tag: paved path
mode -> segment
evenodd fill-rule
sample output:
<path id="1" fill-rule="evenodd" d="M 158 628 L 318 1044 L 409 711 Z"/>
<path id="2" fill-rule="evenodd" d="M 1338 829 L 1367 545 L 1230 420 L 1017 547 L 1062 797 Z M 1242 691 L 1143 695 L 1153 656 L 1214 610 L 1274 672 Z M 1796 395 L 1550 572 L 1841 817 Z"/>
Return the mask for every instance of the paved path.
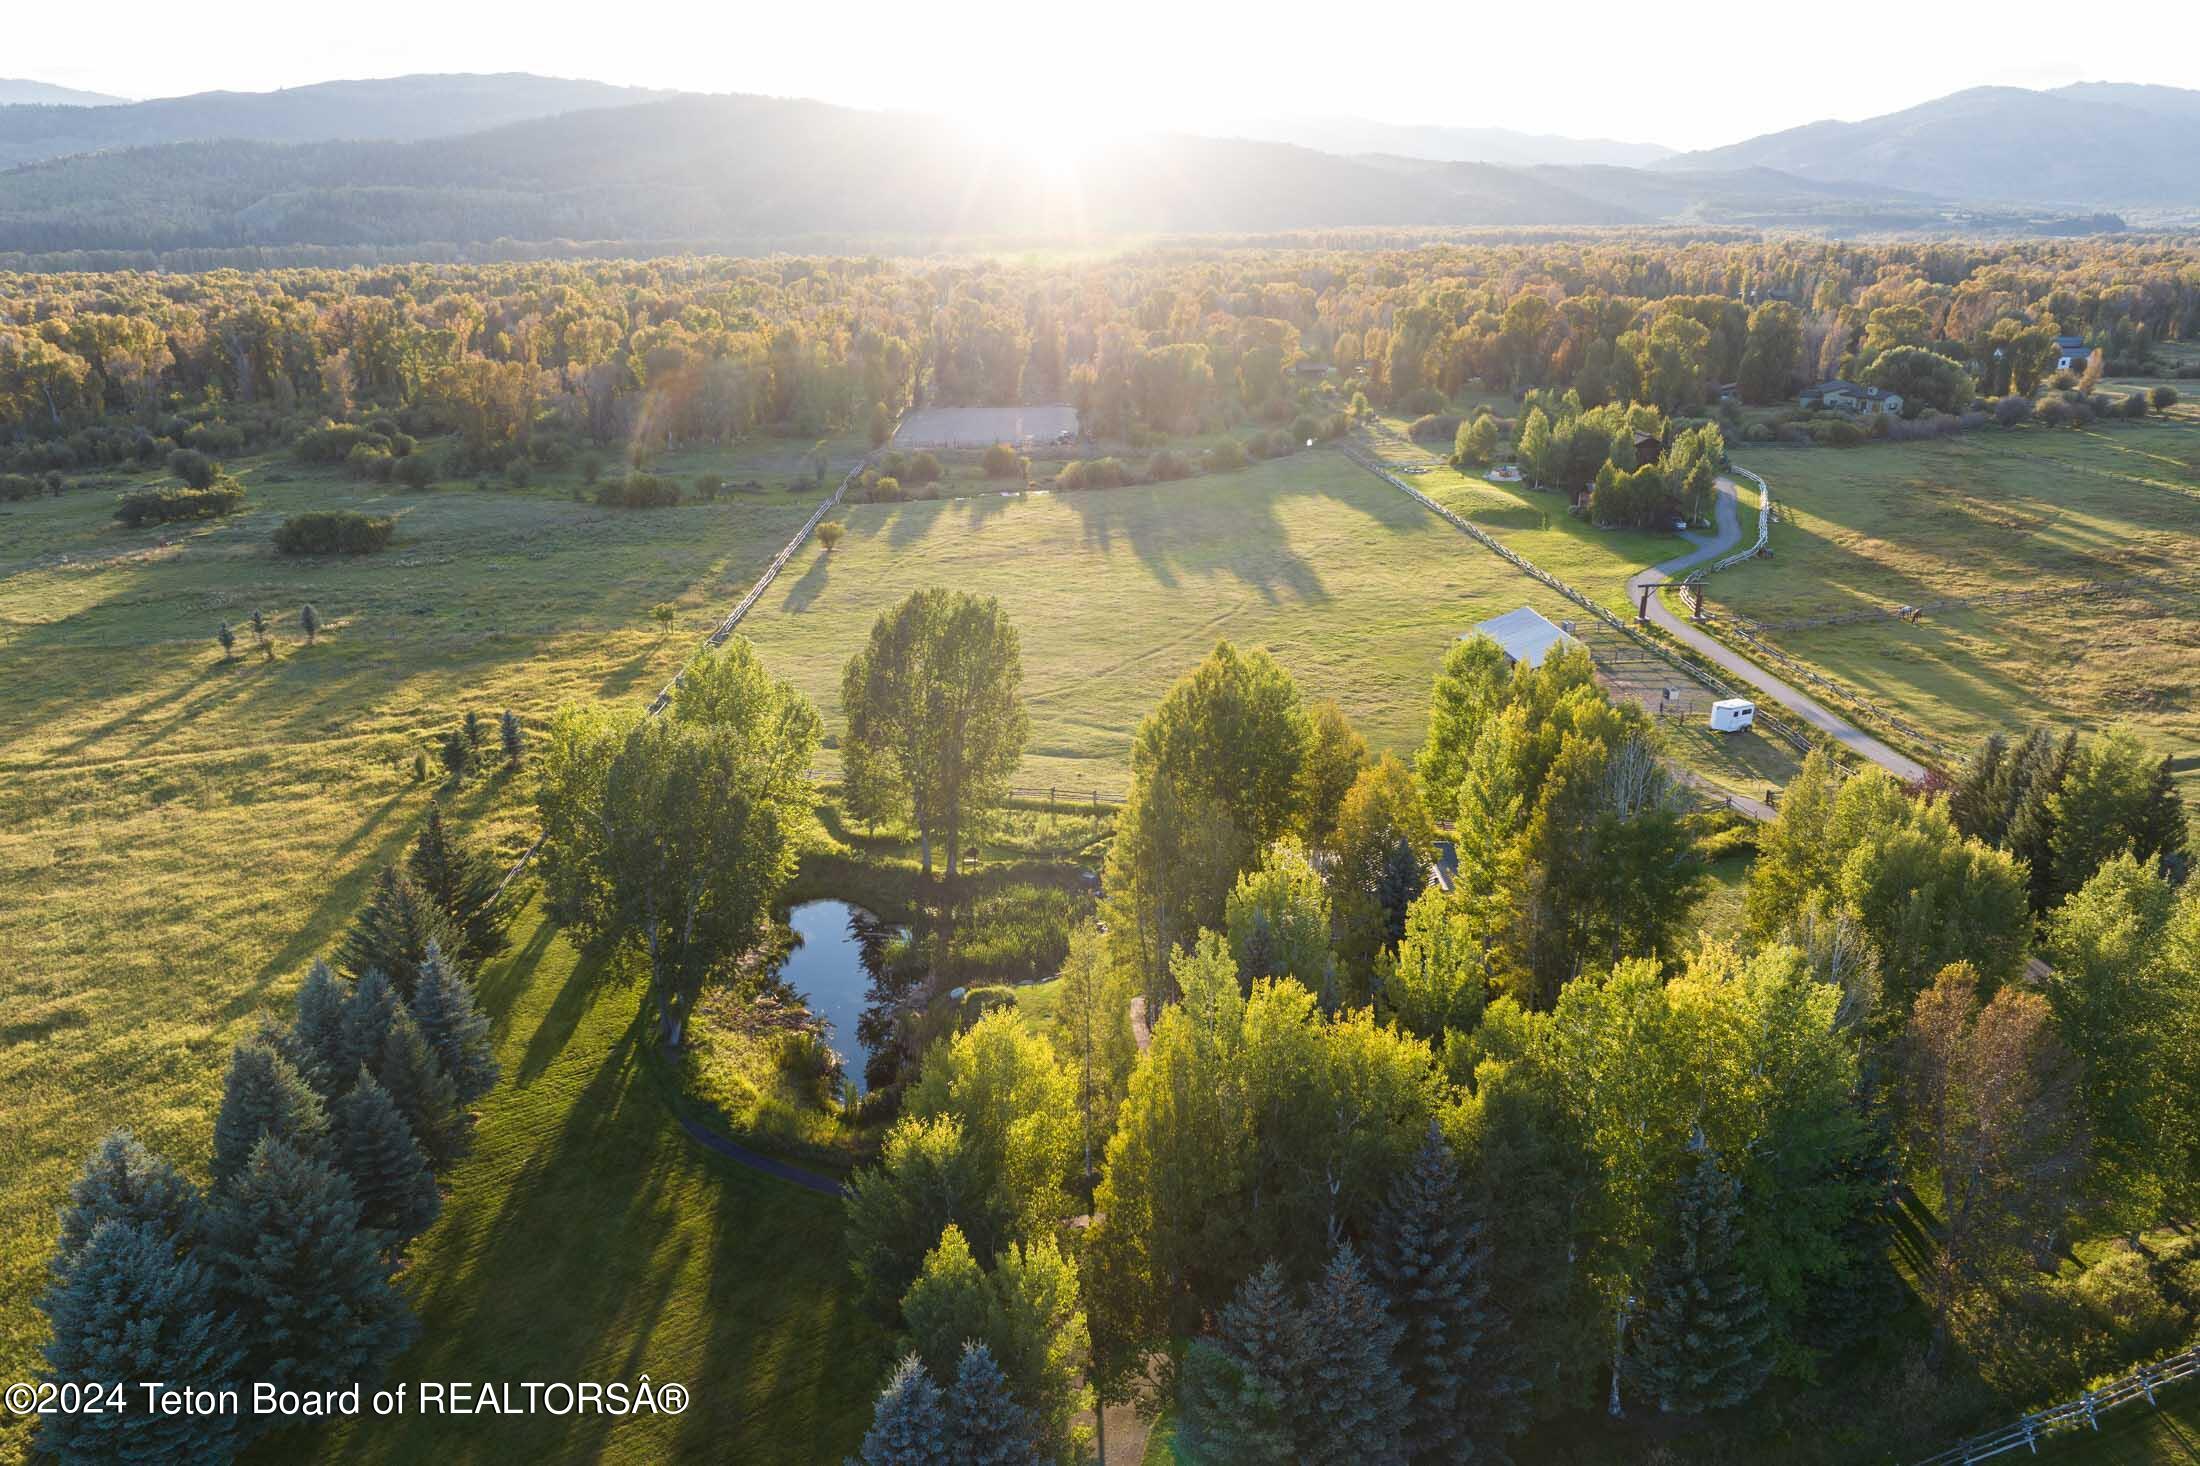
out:
<path id="1" fill-rule="evenodd" d="M 1672 612 L 1654 591 L 1647 602 L 1651 622 L 1722 669 L 1752 684 L 1806 723 L 1907 782 L 1921 780 L 1926 772 L 1925 767 L 1860 729 L 1800 689 L 1782 680 Z M 1646 569 L 1630 579 L 1628 587 L 1630 602 L 1640 605 L 1645 585 L 1674 578 L 1684 571 L 1729 552 L 1741 537 L 1734 480 L 1723 476 L 1718 479 L 1715 530 L 1710 534 L 1689 533 L 1684 536 L 1696 547 L 1688 553 Z"/>
<path id="2" fill-rule="evenodd" d="M 680 1117 L 681 1126 L 691 1139 L 706 1149 L 748 1168 L 829 1196 L 840 1196 L 844 1190 L 842 1182 L 757 1152 L 737 1143 L 691 1117 Z"/>

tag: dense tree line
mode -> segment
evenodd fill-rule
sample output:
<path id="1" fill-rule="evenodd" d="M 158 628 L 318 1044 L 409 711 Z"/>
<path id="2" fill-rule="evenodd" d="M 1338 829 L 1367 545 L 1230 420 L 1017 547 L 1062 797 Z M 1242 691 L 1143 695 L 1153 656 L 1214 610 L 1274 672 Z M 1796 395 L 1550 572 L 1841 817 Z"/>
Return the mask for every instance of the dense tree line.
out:
<path id="1" fill-rule="evenodd" d="M 578 441 L 656 446 L 778 428 L 807 435 L 887 419 L 913 401 L 1000 402 L 1068 397 L 1103 436 L 1172 433 L 1252 421 L 1282 426 L 1301 414 L 1298 368 L 1331 366 L 1362 386 L 1373 404 L 1426 412 L 1473 381 L 1498 391 L 1571 390 L 1585 407 L 1643 402 L 1668 415 L 1700 410 L 1728 382 L 1748 401 L 1774 401 L 1827 376 L 1877 381 L 1943 411 L 2048 382 L 2057 335 L 2082 336 L 2111 372 L 2142 369 L 2156 343 L 2200 337 L 2200 261 L 2176 239 L 1858 244 L 1617 234 L 1525 243 L 1455 243 L 1397 250 L 1154 250 L 1078 267 L 801 258 L 387 266 L 184 274 L 0 275 L 0 436 L 25 470 L 149 460 L 176 444 L 219 453 L 331 420 L 340 430 L 377 411 L 395 436 L 455 431 L 471 460 L 494 463 Z"/>

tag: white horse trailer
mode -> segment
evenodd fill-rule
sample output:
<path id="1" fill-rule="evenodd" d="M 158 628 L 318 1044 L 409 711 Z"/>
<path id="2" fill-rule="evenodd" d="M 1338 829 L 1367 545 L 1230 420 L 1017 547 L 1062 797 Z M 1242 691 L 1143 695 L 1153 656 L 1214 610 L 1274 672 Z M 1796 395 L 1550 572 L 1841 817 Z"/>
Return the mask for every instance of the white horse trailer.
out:
<path id="1" fill-rule="evenodd" d="M 1710 726 L 1713 731 L 1732 732 L 1748 729 L 1753 725 L 1755 710 L 1754 702 L 1746 699 L 1722 699 L 1713 704 L 1710 716 Z"/>

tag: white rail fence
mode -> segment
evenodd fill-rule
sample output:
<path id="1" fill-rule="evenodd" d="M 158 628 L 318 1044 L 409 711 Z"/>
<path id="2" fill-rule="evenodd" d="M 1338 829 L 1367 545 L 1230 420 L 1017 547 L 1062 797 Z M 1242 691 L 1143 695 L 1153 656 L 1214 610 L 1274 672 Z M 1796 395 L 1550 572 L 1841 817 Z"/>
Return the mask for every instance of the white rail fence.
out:
<path id="1" fill-rule="evenodd" d="M 1699 583 L 1710 574 L 1729 568 L 1766 553 L 1773 513 L 1773 501 L 1769 486 L 1755 473 L 1737 466 L 1730 466 L 1730 472 L 1745 478 L 1755 485 L 1759 493 L 1758 528 L 1755 542 L 1747 549 L 1729 555 L 1706 567 L 1698 569 L 1685 578 L 1688 582 Z"/>
<path id="2" fill-rule="evenodd" d="M 1915 1466 L 1966 1466 L 2022 1449 L 2037 1455 L 2042 1441 L 2083 1429 L 2098 1430 L 2100 1414 L 2142 1401 L 2154 1407 L 2158 1389 L 2200 1375 L 2200 1345 L 2147 1365 L 2109 1384 L 2082 1393 L 2076 1399 L 2033 1413 L 2002 1429 L 1976 1435 L 1919 1462 Z"/>
<path id="3" fill-rule="evenodd" d="M 721 647 L 828 513 L 841 504 L 845 495 L 865 467 L 868 458 L 851 469 L 828 499 L 822 501 L 790 540 L 767 565 L 756 581 L 647 706 L 645 717 L 654 718 L 663 712 L 686 673 L 705 652 Z M 519 857 L 498 883 L 497 897 L 524 871 L 539 851 L 542 839 L 540 835 Z"/>

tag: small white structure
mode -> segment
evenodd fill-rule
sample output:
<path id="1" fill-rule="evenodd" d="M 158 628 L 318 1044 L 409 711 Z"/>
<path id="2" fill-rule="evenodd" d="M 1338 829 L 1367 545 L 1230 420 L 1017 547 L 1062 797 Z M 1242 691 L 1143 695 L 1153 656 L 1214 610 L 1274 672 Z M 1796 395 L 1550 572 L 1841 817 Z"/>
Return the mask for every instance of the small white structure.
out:
<path id="1" fill-rule="evenodd" d="M 1478 635 L 1489 637 L 1499 645 L 1509 665 L 1539 666 L 1555 649 L 1563 650 L 1580 644 L 1566 631 L 1531 608 L 1524 606 L 1479 624 L 1461 638 Z"/>
<path id="2" fill-rule="evenodd" d="M 1723 699 L 1713 703 L 1710 718 L 1710 726 L 1714 731 L 1729 732 L 1745 730 L 1753 725 L 1755 711 L 1754 702 L 1746 699 Z"/>

